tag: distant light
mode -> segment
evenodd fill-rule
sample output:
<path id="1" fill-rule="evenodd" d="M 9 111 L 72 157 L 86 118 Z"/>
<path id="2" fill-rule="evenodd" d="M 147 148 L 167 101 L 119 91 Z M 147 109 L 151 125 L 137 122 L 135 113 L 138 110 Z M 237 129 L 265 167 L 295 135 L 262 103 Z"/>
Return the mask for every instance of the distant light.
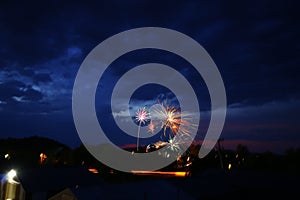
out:
<path id="1" fill-rule="evenodd" d="M 4 158 L 5 156 L 5 159 L 8 159 L 9 158 L 9 154 L 5 154 Z"/>
<path id="2" fill-rule="evenodd" d="M 11 169 L 13 170 L 11 170 L 7 173 L 7 177 L 8 181 L 13 181 L 13 178 L 16 177 L 17 174 L 15 170 Z"/>
<path id="3" fill-rule="evenodd" d="M 175 176 L 184 177 L 187 175 L 187 172 L 175 172 Z"/>
<path id="4" fill-rule="evenodd" d="M 230 162 L 228 165 L 228 170 L 230 170 L 232 166 Z"/>
<path id="5" fill-rule="evenodd" d="M 190 162 L 185 165 L 187 167 L 193 164 L 191 163 L 193 162 Z"/>
<path id="6" fill-rule="evenodd" d="M 183 172 L 184 171 L 174 172 L 158 171 L 138 171 L 134 170 L 130 172 L 134 173 L 132 174 L 141 175 L 156 176 L 160 175 L 169 176 L 184 177 L 186 177 L 188 174 L 189 173 L 185 171 Z"/>
<path id="7" fill-rule="evenodd" d="M 40 164 L 44 163 L 46 161 L 47 157 L 48 156 L 44 153 L 41 153 L 40 156 Z"/>
<path id="8" fill-rule="evenodd" d="M 96 169 L 94 168 L 90 168 L 87 170 L 95 174 L 98 174 L 100 172 Z"/>

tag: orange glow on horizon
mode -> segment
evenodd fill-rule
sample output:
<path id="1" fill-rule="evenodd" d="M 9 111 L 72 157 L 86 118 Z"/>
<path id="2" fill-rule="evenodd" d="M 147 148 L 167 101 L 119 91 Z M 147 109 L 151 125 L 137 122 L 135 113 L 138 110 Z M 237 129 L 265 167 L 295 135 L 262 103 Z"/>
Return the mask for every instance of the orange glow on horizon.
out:
<path id="1" fill-rule="evenodd" d="M 176 172 L 171 172 L 155 171 L 138 171 L 134 170 L 130 172 L 134 173 L 132 174 L 143 175 L 165 175 L 169 176 L 184 177 L 188 175 L 188 172 L 182 172 L 184 171 Z"/>

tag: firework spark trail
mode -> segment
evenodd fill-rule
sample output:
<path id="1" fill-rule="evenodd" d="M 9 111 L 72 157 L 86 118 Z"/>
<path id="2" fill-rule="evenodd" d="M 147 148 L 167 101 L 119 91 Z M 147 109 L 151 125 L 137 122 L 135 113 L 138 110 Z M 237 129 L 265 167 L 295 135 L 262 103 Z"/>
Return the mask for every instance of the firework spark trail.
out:
<path id="1" fill-rule="evenodd" d="M 141 108 L 136 112 L 135 120 L 139 123 L 138 127 L 137 140 L 137 152 L 139 149 L 139 144 L 140 130 L 141 124 L 145 124 L 150 118 L 150 114 L 146 109 L 145 107 Z"/>

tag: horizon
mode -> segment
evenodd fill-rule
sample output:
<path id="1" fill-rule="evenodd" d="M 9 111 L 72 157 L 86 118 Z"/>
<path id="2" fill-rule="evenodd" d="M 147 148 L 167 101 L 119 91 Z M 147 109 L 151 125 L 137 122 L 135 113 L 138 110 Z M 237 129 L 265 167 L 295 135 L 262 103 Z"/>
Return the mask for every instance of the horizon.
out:
<path id="1" fill-rule="evenodd" d="M 285 154 L 288 150 L 295 149 L 295 150 L 300 149 L 299 147 L 293 147 L 291 146 L 283 147 L 279 150 L 281 151 L 272 151 L 267 147 L 272 146 L 269 142 L 265 142 L 266 147 L 265 148 L 261 148 L 263 145 L 256 141 L 242 140 L 225 140 L 221 137 L 221 148 L 226 151 L 236 151 L 238 146 L 238 145 L 242 145 L 246 147 L 249 151 L 249 153 L 255 153 L 253 154 L 259 153 L 257 154 L 265 153 L 269 152 L 274 154 L 281 155 Z M 79 145 L 75 146 L 71 146 L 67 144 L 51 138 L 40 136 L 33 135 L 35 136 L 31 136 L 20 138 L 9 137 L 7 138 L 0 138 L 0 142 L 2 140 L 23 140 L 35 138 L 39 139 L 43 139 L 50 140 L 65 146 L 73 150 L 82 146 L 84 145 L 81 142 Z M 134 149 L 138 146 L 134 143 L 130 144 L 120 145 L 118 147 L 122 148 L 123 149 Z M 195 141 L 191 144 L 199 147 L 201 146 L 203 141 Z M 103 145 L 107 145 L 110 143 L 102 143 L 100 144 L 95 144 L 91 146 Z M 146 143 L 145 145 L 140 145 L 141 149 L 147 147 Z M 274 143 L 273 145 L 278 145 L 278 143 Z M 257 146 L 261 146 L 258 149 Z"/>

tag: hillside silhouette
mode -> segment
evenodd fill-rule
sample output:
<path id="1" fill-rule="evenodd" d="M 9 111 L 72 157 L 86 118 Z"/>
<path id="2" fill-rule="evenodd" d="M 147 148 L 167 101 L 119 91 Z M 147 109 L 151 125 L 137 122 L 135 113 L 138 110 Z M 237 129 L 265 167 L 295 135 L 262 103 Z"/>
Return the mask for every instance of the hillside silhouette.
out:
<path id="1" fill-rule="evenodd" d="M 81 166 L 89 168 L 96 168 L 100 171 L 105 172 L 110 172 L 112 169 L 99 162 L 89 153 L 83 145 L 76 148 L 72 149 L 66 145 L 52 139 L 33 136 L 35 137 L 21 138 L 15 139 L 17 138 L 0 139 L 0 173 L 11 168 L 24 168 L 37 167 L 60 166 Z M 273 171 L 282 171 L 286 172 L 299 173 L 300 165 L 300 148 L 297 149 L 293 148 L 287 150 L 284 155 L 275 154 L 271 152 L 255 153 L 250 152 L 246 146 L 238 144 L 236 150 L 227 150 L 218 146 L 210 152 L 205 158 L 199 160 L 198 155 L 200 145 L 192 145 L 182 157 L 162 170 L 174 171 L 179 170 L 187 170 L 193 173 L 200 173 L 208 169 L 238 170 Z M 104 153 L 110 148 L 110 144 L 102 144 L 97 147 Z M 134 152 L 134 148 L 123 148 L 130 152 Z M 186 169 L 186 167 L 188 158 L 190 163 Z M 141 148 L 142 150 L 146 148 Z"/>
<path id="2" fill-rule="evenodd" d="M 31 167 L 40 165 L 40 155 L 42 154 L 47 155 L 47 159 L 44 159 L 44 161 L 49 160 L 59 160 L 68 152 L 72 150 L 69 147 L 63 144 L 52 139 L 34 136 L 26 138 L 21 138 L 15 139 L 17 138 L 0 139 L 0 155 L 1 157 L 0 162 L 1 170 L 2 170 L 16 166 L 27 167 Z"/>

